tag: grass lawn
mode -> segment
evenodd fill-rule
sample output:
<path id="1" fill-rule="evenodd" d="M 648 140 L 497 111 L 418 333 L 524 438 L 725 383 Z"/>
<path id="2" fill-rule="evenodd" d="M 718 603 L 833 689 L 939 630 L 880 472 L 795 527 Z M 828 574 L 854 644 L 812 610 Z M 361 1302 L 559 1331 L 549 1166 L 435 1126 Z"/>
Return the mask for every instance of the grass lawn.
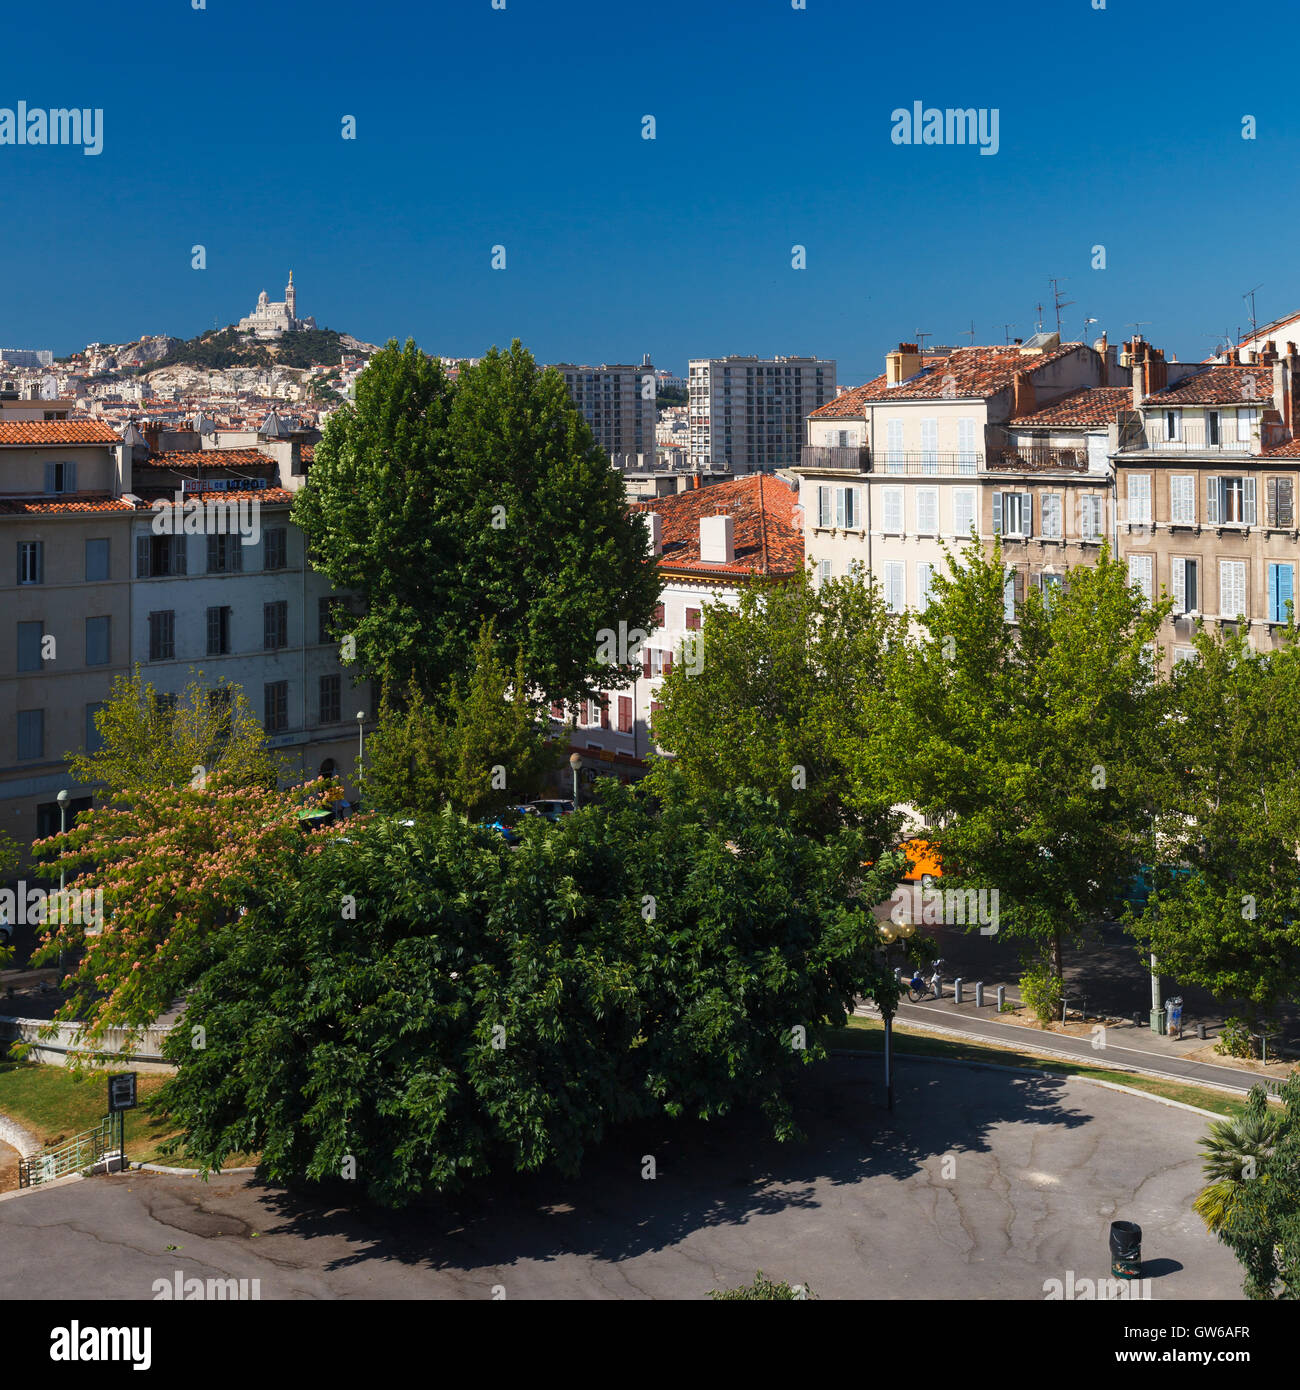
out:
<path id="1" fill-rule="evenodd" d="M 49 1146 L 98 1125 L 107 1114 L 107 1073 L 78 1073 L 62 1067 L 21 1062 L 0 1054 L 0 1111 L 27 1129 Z M 178 1131 L 167 1119 L 148 1114 L 143 1104 L 166 1080 L 164 1073 L 141 1073 L 138 1078 L 138 1095 L 142 1105 L 126 1114 L 125 1130 L 127 1155 L 131 1161 L 156 1162 L 179 1167 L 198 1167 L 196 1162 L 182 1154 L 168 1156 L 159 1153 L 160 1144 Z M 228 1166 L 241 1166 L 250 1161 L 245 1155 L 232 1156 Z"/>
<path id="2" fill-rule="evenodd" d="M 1023 1066 L 1039 1071 L 1064 1075 L 1084 1075 L 1111 1082 L 1227 1116 L 1241 1114 L 1245 1109 L 1243 1101 L 1215 1090 L 1086 1064 L 1036 1056 L 1033 1052 L 1008 1047 L 986 1046 L 903 1029 L 896 1024 L 894 1046 L 897 1053 L 1007 1066 Z M 883 1053 L 883 1026 L 879 1021 L 854 1016 L 846 1028 L 834 1030 L 831 1045 L 849 1050 Z"/>

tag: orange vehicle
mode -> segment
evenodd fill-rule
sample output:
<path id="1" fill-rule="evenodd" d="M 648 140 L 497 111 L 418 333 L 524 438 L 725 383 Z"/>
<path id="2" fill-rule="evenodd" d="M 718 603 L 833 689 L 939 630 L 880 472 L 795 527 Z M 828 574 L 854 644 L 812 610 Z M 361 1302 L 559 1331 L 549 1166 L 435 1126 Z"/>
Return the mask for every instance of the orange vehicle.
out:
<path id="1" fill-rule="evenodd" d="M 903 842 L 899 847 L 907 856 L 910 865 L 903 875 L 903 881 L 919 882 L 925 887 L 929 887 L 933 880 L 942 876 L 942 867 L 938 848 L 933 842 L 920 838 L 913 838 Z"/>

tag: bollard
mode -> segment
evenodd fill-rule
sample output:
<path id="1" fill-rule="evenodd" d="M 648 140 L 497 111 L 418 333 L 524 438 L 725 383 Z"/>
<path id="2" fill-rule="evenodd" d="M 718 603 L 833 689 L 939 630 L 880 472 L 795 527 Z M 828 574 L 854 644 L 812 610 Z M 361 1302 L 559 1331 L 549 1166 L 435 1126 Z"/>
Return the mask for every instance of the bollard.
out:
<path id="1" fill-rule="evenodd" d="M 956 1005 L 963 1003 L 962 992 L 963 981 L 961 977 L 957 977 L 954 981 L 954 997 Z"/>
<path id="2" fill-rule="evenodd" d="M 894 969 L 894 975 L 895 983 L 898 984 L 901 982 L 901 967 L 896 966 Z"/>
<path id="3" fill-rule="evenodd" d="M 1139 1027 L 1143 1026 L 1143 1014 L 1139 1011 L 1134 1011 L 1133 1016 L 1133 1022 L 1135 1027 Z"/>
<path id="4" fill-rule="evenodd" d="M 1197 1023 L 1197 1036 L 1199 1040 L 1207 1040 L 1207 1034 L 1206 1025 L 1203 1023 Z"/>
<path id="5" fill-rule="evenodd" d="M 975 1004 L 977 1008 L 982 1008 L 984 1003 L 984 986 L 983 982 L 977 982 L 975 986 Z"/>
<path id="6" fill-rule="evenodd" d="M 1005 1003 L 1005 986 L 1001 985 L 997 987 L 997 1007 L 999 1012 L 1001 1012 Z"/>

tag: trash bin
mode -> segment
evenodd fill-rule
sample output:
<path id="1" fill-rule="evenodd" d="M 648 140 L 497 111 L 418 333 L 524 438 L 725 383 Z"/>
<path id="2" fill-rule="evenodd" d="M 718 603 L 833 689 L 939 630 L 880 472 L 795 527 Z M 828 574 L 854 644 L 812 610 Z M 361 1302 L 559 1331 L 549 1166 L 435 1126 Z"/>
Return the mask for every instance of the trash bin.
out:
<path id="1" fill-rule="evenodd" d="M 1159 1035 L 1166 1035 L 1166 1011 L 1163 1009 L 1152 1009 L 1150 1012 L 1150 1031 Z"/>
<path id="2" fill-rule="evenodd" d="M 1111 1273 L 1114 1278 L 1135 1279 L 1140 1277 L 1141 1265 L 1141 1226 L 1129 1221 L 1115 1221 L 1110 1224 L 1109 1244 L 1111 1259 Z"/>

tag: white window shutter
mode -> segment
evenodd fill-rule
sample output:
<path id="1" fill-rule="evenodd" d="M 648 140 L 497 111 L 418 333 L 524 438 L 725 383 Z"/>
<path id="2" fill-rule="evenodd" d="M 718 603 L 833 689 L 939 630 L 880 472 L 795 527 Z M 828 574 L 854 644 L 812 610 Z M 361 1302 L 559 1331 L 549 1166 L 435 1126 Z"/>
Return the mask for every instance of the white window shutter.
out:
<path id="1" fill-rule="evenodd" d="M 830 525 L 830 498 L 831 488 L 822 485 L 818 490 L 818 525 L 824 527 Z"/>
<path id="2" fill-rule="evenodd" d="M 1243 482 L 1243 521 L 1250 526 L 1256 524 L 1257 516 L 1257 510 L 1256 477 L 1244 477 Z"/>
<path id="3" fill-rule="evenodd" d="M 1026 492 L 1021 494 L 1021 504 L 1020 533 L 1026 537 L 1031 537 L 1033 533 L 1033 493 Z"/>
<path id="4" fill-rule="evenodd" d="M 1220 499 L 1219 478 L 1211 476 L 1206 478 L 1206 519 L 1208 524 L 1217 524 L 1220 520 Z"/>
<path id="5" fill-rule="evenodd" d="M 1180 614 L 1186 611 L 1186 580 L 1185 559 L 1175 557 L 1171 563 L 1171 578 L 1172 594 L 1174 601 L 1174 611 Z"/>
<path id="6" fill-rule="evenodd" d="M 1003 494 L 995 491 L 992 496 L 993 512 L 993 531 L 995 535 L 1001 535 L 1003 528 Z"/>

